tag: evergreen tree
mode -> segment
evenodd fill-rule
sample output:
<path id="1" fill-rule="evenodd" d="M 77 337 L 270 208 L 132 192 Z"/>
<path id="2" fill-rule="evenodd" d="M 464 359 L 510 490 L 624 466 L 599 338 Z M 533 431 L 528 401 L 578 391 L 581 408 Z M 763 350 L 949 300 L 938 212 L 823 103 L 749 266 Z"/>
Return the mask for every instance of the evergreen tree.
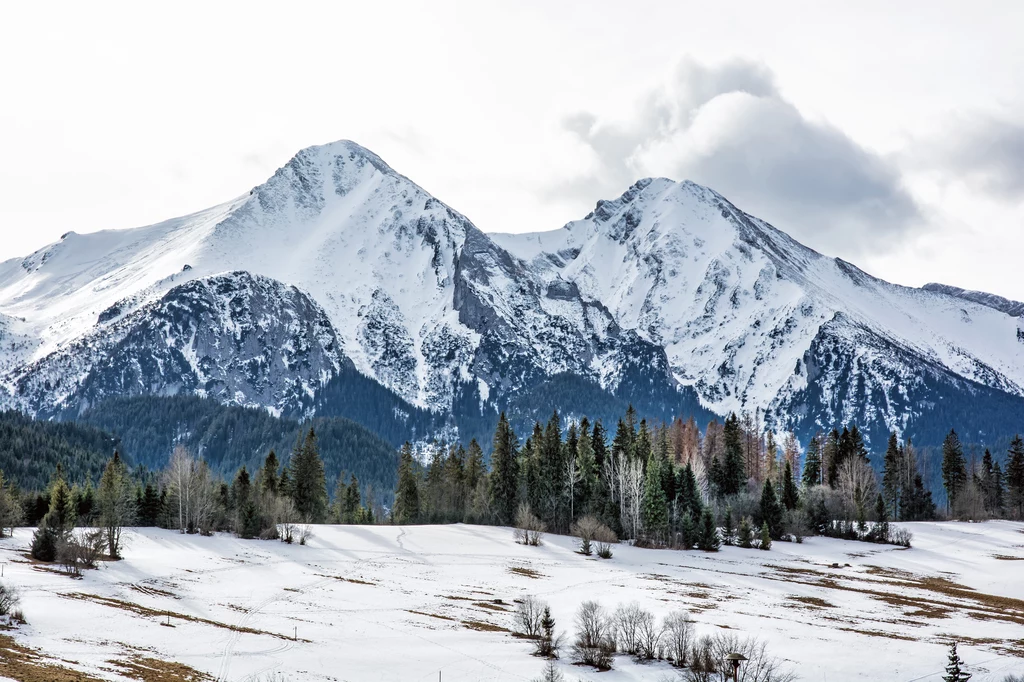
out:
<path id="1" fill-rule="evenodd" d="M 73 528 L 76 520 L 76 509 L 71 490 L 64 477 L 63 467 L 58 463 L 53 475 L 49 489 L 49 509 L 43 520 L 47 526 L 56 531 L 62 533 Z"/>
<path id="2" fill-rule="evenodd" d="M 877 497 L 875 510 L 876 524 L 874 528 L 874 534 L 876 542 L 886 542 L 889 540 L 890 532 L 887 508 L 883 497 L 880 493 Z"/>
<path id="3" fill-rule="evenodd" d="M 746 477 L 742 433 L 737 416 L 733 413 L 725 422 L 724 430 L 725 458 L 722 464 L 720 493 L 727 496 L 739 493 L 743 487 Z"/>
<path id="4" fill-rule="evenodd" d="M 533 483 L 537 488 L 534 492 L 536 504 L 531 507 L 550 528 L 560 528 L 563 506 L 562 483 L 565 477 L 560 416 L 556 410 L 549 419 L 544 431 L 541 444 L 534 440 L 534 447 L 539 457 L 538 479 Z"/>
<path id="5" fill-rule="evenodd" d="M 691 465 L 688 462 L 686 466 L 679 470 L 679 482 L 677 486 L 677 505 L 678 513 L 682 514 L 688 512 L 695 518 L 699 518 L 703 507 L 703 503 L 699 491 L 697 479 Z"/>
<path id="6" fill-rule="evenodd" d="M 826 469 L 825 478 L 828 485 L 834 489 L 838 484 L 839 469 L 841 462 L 840 435 L 837 429 L 833 428 L 829 433 L 826 439 L 823 451 L 823 461 Z"/>
<path id="7" fill-rule="evenodd" d="M 931 520 L 935 518 L 935 505 L 932 499 L 931 492 L 925 488 L 920 474 L 916 474 L 914 480 L 912 488 L 901 516 L 902 520 L 915 521 Z"/>
<path id="8" fill-rule="evenodd" d="M 724 515 L 723 525 L 722 540 L 725 545 L 730 546 L 736 542 L 736 529 L 734 523 L 731 505 L 727 505 Z"/>
<path id="9" fill-rule="evenodd" d="M 983 496 L 983 502 L 986 511 L 997 516 L 1001 511 L 999 488 L 1002 486 L 1001 473 L 994 462 L 990 451 L 986 448 L 983 456 L 981 468 L 980 485 Z"/>
<path id="10" fill-rule="evenodd" d="M 599 483 L 599 474 L 592 439 L 586 418 L 581 421 L 576 451 L 577 468 L 579 472 L 578 495 L 579 504 L 577 508 L 577 515 L 583 515 L 592 514 L 597 511 L 595 500 Z"/>
<path id="11" fill-rule="evenodd" d="M 790 462 L 787 460 L 784 465 L 782 503 L 786 510 L 795 510 L 799 504 L 799 495 L 792 473 Z"/>
<path id="12" fill-rule="evenodd" d="M 710 509 L 705 509 L 702 514 L 700 535 L 698 543 L 699 549 L 707 552 L 718 551 L 721 545 L 721 540 L 719 536 L 718 530 L 715 525 L 713 516 Z"/>
<path id="13" fill-rule="evenodd" d="M 966 464 L 961 443 L 955 431 L 951 430 L 944 440 L 942 447 L 943 456 L 942 467 L 943 484 L 947 492 L 949 510 L 954 510 L 959 497 L 967 485 L 967 477 Z"/>
<path id="14" fill-rule="evenodd" d="M 613 440 L 611 451 L 613 455 L 617 457 L 621 455 L 631 459 L 635 456 L 635 446 L 636 434 L 632 427 L 623 419 L 619 419 L 617 426 L 616 434 Z"/>
<path id="15" fill-rule="evenodd" d="M 477 487 L 480 482 L 484 479 L 486 472 L 484 464 L 482 449 L 475 438 L 470 441 L 467 453 L 467 460 L 465 472 L 465 484 L 468 492 L 472 493 Z"/>
<path id="16" fill-rule="evenodd" d="M 271 449 L 264 461 L 262 466 L 257 473 L 256 483 L 259 490 L 276 497 L 279 493 L 280 479 L 278 473 L 280 466 L 275 450 Z"/>
<path id="17" fill-rule="evenodd" d="M 882 487 L 885 500 L 896 514 L 901 507 L 901 500 L 905 478 L 902 465 L 904 458 L 901 453 L 896 433 L 892 431 L 889 437 L 886 451 L 883 462 L 884 469 Z"/>
<path id="18" fill-rule="evenodd" d="M 660 465 L 657 457 L 650 454 L 645 475 L 643 502 L 641 512 L 641 519 L 648 538 L 657 541 L 663 541 L 668 531 L 668 505 L 661 482 Z M 645 430 L 642 425 L 641 432 Z"/>
<path id="19" fill-rule="evenodd" d="M 491 459 L 490 490 L 491 508 L 499 525 L 511 525 L 519 502 L 518 489 L 518 477 L 516 455 L 516 440 L 515 435 L 503 411 L 494 435 Z"/>
<path id="20" fill-rule="evenodd" d="M 415 463 L 411 444 L 406 442 L 400 450 L 398 476 L 398 480 L 393 511 L 394 523 L 401 525 L 418 523 L 420 514 L 420 502 Z"/>
<path id="21" fill-rule="evenodd" d="M 358 480 L 354 474 L 352 474 L 348 485 L 343 488 L 340 508 L 341 523 L 348 524 L 360 523 L 362 520 L 362 503 Z"/>
<path id="22" fill-rule="evenodd" d="M 821 483 L 822 467 L 821 436 L 816 434 L 809 442 L 803 469 L 802 482 L 805 487 L 810 487 Z"/>
<path id="23" fill-rule="evenodd" d="M 753 545 L 753 529 L 750 517 L 745 516 L 741 518 L 737 534 L 737 545 L 742 548 L 751 548 Z"/>
<path id="24" fill-rule="evenodd" d="M 683 547 L 688 550 L 693 548 L 699 540 L 699 531 L 697 523 L 689 512 L 683 514 L 680 524 L 680 537 Z"/>
<path id="25" fill-rule="evenodd" d="M 957 650 L 957 641 L 952 642 L 948 659 L 948 663 L 945 669 L 946 674 L 942 678 L 944 682 L 964 682 L 973 676 L 969 673 L 962 671 L 963 661 L 959 656 Z"/>
<path id="26" fill-rule="evenodd" d="M 773 538 L 777 539 L 781 537 L 783 529 L 783 510 L 779 502 L 773 485 L 770 480 L 765 480 L 759 507 L 761 521 L 769 530 Z"/>
<path id="27" fill-rule="evenodd" d="M 317 438 L 313 428 L 310 428 L 300 448 L 291 457 L 292 480 L 292 495 L 298 515 L 308 523 L 322 523 L 326 516 L 328 501 L 326 479 L 323 461 L 320 456 Z"/>
<path id="28" fill-rule="evenodd" d="M 772 539 L 770 530 L 767 522 L 764 522 L 761 527 L 760 534 L 760 540 L 759 549 L 764 550 L 770 550 L 772 543 Z"/>
<path id="29" fill-rule="evenodd" d="M 1019 435 L 1015 435 L 1009 447 L 1006 470 L 1007 503 L 1012 514 L 1016 519 L 1024 518 L 1024 442 Z"/>
<path id="30" fill-rule="evenodd" d="M 162 516 L 163 508 L 161 498 L 155 486 L 151 483 L 147 483 L 137 500 L 137 518 L 140 525 L 146 527 L 153 527 L 158 525 Z"/>

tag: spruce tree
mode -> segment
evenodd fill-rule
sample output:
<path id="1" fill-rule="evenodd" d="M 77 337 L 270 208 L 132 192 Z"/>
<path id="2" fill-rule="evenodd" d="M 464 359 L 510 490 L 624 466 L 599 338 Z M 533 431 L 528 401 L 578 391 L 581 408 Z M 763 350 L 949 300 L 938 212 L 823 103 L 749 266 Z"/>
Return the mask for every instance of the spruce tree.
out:
<path id="1" fill-rule="evenodd" d="M 651 455 L 648 459 L 647 469 L 645 475 L 643 501 L 641 511 L 641 520 L 646 533 L 649 539 L 659 542 L 663 542 L 668 530 L 668 505 L 661 482 L 660 463 L 657 457 Z"/>
<path id="2" fill-rule="evenodd" d="M 361 522 L 362 511 L 361 507 L 362 503 L 358 480 L 356 476 L 352 474 L 348 485 L 344 487 L 341 493 L 342 497 L 340 507 L 341 524 L 355 524 Z"/>
<path id="3" fill-rule="evenodd" d="M 787 460 L 784 467 L 783 480 L 782 503 L 784 508 L 791 511 L 797 508 L 799 504 L 799 494 L 793 476 L 790 462 Z"/>
<path id="4" fill-rule="evenodd" d="M 491 459 L 490 490 L 491 508 L 499 525 L 512 525 L 519 501 L 516 442 L 515 435 L 503 411 L 494 435 Z"/>
<path id="5" fill-rule="evenodd" d="M 721 545 L 721 540 L 710 509 L 706 508 L 703 512 L 701 520 L 701 527 L 698 545 L 699 549 L 708 552 L 718 551 Z"/>
<path id="6" fill-rule="evenodd" d="M 742 548 L 752 548 L 753 544 L 753 529 L 750 517 L 744 516 L 741 519 L 737 533 L 737 545 Z"/>
<path id="7" fill-rule="evenodd" d="M 733 413 L 726 421 L 724 426 L 725 458 L 722 464 L 721 479 L 721 494 L 726 496 L 735 494 L 740 492 L 746 479 L 745 460 L 743 447 L 742 432 L 737 416 Z"/>
<path id="8" fill-rule="evenodd" d="M 136 508 L 132 485 L 127 469 L 116 450 L 104 470 L 101 478 L 97 497 L 100 521 L 106 535 L 108 556 L 113 559 L 119 558 L 121 532 L 123 528 L 134 524 Z"/>
<path id="9" fill-rule="evenodd" d="M 320 456 L 317 438 L 313 428 L 311 427 L 297 452 L 293 453 L 291 460 L 292 480 L 292 497 L 299 515 L 306 523 L 321 523 L 325 520 L 328 504 L 327 487 L 323 462 Z"/>
<path id="10" fill-rule="evenodd" d="M 471 495 L 486 474 L 483 457 L 483 453 L 482 449 L 475 438 L 470 441 L 467 451 L 467 460 L 465 472 L 465 482 L 467 494 Z"/>
<path id="11" fill-rule="evenodd" d="M 275 451 L 271 449 L 257 475 L 257 485 L 260 491 L 274 496 L 278 496 L 279 484 L 280 481 L 278 473 L 280 466 Z"/>
<path id="12" fill-rule="evenodd" d="M 1008 452 L 1006 470 L 1007 505 L 1013 517 L 1019 519 L 1024 518 L 1024 441 L 1019 435 L 1015 435 L 1011 442 Z"/>
<path id="13" fill-rule="evenodd" d="M 944 682 L 964 682 L 973 676 L 969 673 L 962 671 L 963 661 L 959 656 L 957 650 L 957 642 L 953 641 L 951 645 L 950 652 L 948 658 L 948 663 L 945 669 L 946 674 L 942 678 Z"/>
<path id="14" fill-rule="evenodd" d="M 889 436 L 887 447 L 883 462 L 884 469 L 882 487 L 885 500 L 893 511 L 894 515 L 898 513 L 901 506 L 902 488 L 905 477 L 902 468 L 904 458 L 900 450 L 896 432 L 892 431 Z"/>
<path id="15" fill-rule="evenodd" d="M 759 549 L 764 550 L 770 550 L 772 543 L 772 539 L 770 530 L 767 522 L 764 522 L 761 527 L 760 534 L 760 540 Z"/>
<path id="16" fill-rule="evenodd" d="M 731 505 L 727 505 L 724 513 L 722 539 L 725 545 L 730 546 L 734 544 L 736 540 L 736 532 Z"/>
<path id="17" fill-rule="evenodd" d="M 826 439 L 823 451 L 823 460 L 826 471 L 825 474 L 825 480 L 830 487 L 834 489 L 838 484 L 838 478 L 842 455 L 840 444 L 841 437 L 837 429 L 833 428 L 829 433 Z"/>
<path id="18" fill-rule="evenodd" d="M 586 418 L 581 421 L 579 435 L 576 450 L 577 467 L 579 472 L 578 493 L 577 497 L 579 502 L 576 511 L 577 515 L 585 515 L 594 513 L 597 509 L 594 504 L 599 482 L 599 473 L 595 456 L 592 439 Z"/>
<path id="19" fill-rule="evenodd" d="M 889 524 L 887 506 L 881 494 L 877 496 L 875 511 L 876 523 L 874 530 L 874 539 L 880 543 L 888 542 L 890 535 L 890 528 Z"/>
<path id="20" fill-rule="evenodd" d="M 680 538 L 684 548 L 688 550 L 693 548 L 699 538 L 699 532 L 697 523 L 689 512 L 683 514 L 680 525 Z"/>
<path id="21" fill-rule="evenodd" d="M 759 508 L 762 524 L 767 526 L 770 532 L 772 537 L 777 539 L 781 537 L 783 529 L 783 510 L 779 502 L 773 485 L 770 480 L 765 480 L 762 490 L 762 494 Z"/>
<path id="22" fill-rule="evenodd" d="M 411 443 L 406 442 L 400 450 L 399 460 L 398 477 L 393 514 L 394 523 L 401 525 L 418 523 L 420 513 L 420 503 L 418 485 Z"/>
<path id="23" fill-rule="evenodd" d="M 951 430 L 944 440 L 942 447 L 943 456 L 942 465 L 942 471 L 943 483 L 947 493 L 948 501 L 948 506 L 951 512 L 955 509 L 959 497 L 967 485 L 967 477 L 966 464 L 961 443 L 955 431 Z"/>
<path id="24" fill-rule="evenodd" d="M 821 483 L 822 467 L 821 439 L 820 434 L 816 434 L 809 442 L 807 452 L 805 458 L 802 480 L 803 485 L 808 488 Z"/>
<path id="25" fill-rule="evenodd" d="M 73 528 L 75 523 L 77 510 L 73 499 L 72 492 L 64 477 L 62 466 L 58 463 L 53 475 L 49 489 L 49 509 L 44 519 L 46 525 L 60 534 Z"/>

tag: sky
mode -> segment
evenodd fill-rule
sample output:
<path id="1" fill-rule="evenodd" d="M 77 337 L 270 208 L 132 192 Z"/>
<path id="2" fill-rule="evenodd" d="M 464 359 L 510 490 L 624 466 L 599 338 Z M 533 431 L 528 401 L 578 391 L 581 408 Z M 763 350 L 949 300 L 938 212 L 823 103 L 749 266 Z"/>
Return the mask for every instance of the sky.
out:
<path id="1" fill-rule="evenodd" d="M 356 140 L 486 231 L 517 232 L 555 229 L 590 212 L 597 200 L 615 198 L 639 177 L 662 176 L 704 184 L 822 253 L 847 259 L 879 277 L 910 286 L 936 281 L 1024 299 L 1020 254 L 1024 248 L 1024 43 L 1024 2 L 630 2 L 450 2 L 185 2 L 157 3 L 3 3 L 0 13 L 0 259 L 24 256 L 65 234 L 146 225 L 222 203 L 261 183 L 302 147 L 342 139 Z"/>

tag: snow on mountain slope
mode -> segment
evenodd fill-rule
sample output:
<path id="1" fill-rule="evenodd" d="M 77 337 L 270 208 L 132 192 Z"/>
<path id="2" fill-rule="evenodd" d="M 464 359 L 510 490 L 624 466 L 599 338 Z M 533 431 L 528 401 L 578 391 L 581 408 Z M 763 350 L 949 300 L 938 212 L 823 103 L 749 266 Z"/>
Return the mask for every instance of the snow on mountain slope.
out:
<path id="1" fill-rule="evenodd" d="M 1012 300 L 993 294 L 972 290 L 968 290 L 953 286 L 937 283 L 929 283 L 922 286 L 924 290 L 942 293 L 972 301 L 995 309 L 1015 317 L 1024 317 L 1024 302 Z"/>
<path id="2" fill-rule="evenodd" d="M 853 420 L 873 411 L 890 426 L 904 426 L 909 415 L 896 409 L 890 398 L 904 391 L 905 382 L 914 378 L 917 361 L 931 363 L 960 377 L 1018 396 L 1024 394 L 1024 345 L 1018 341 L 1016 320 L 991 308 L 938 293 L 896 286 L 869 276 L 848 263 L 817 254 L 766 223 L 748 215 L 711 190 L 689 182 L 677 183 L 664 179 L 644 179 L 615 201 L 600 201 L 593 213 L 554 232 L 492 235 L 493 239 L 549 279 L 563 279 L 576 284 L 584 295 L 606 303 L 617 323 L 666 348 L 674 375 L 683 385 L 691 385 L 716 412 L 765 409 L 782 417 L 806 406 L 794 404 L 794 397 L 808 389 L 807 353 L 823 333 L 843 342 L 836 347 L 854 359 L 846 376 L 832 377 L 836 392 L 870 372 L 871 358 L 880 353 L 876 344 L 860 344 L 855 329 L 866 329 L 907 349 L 910 359 L 899 364 L 898 371 L 871 377 L 883 391 L 866 397 L 879 402 L 868 409 L 862 404 L 840 405 L 821 425 Z"/>
<path id="3" fill-rule="evenodd" d="M 4 382 L 22 404 L 44 411 L 58 407 L 51 395 L 22 397 L 44 389 L 23 378 L 50 375 L 42 366 L 78 366 L 79 378 L 64 383 L 76 386 L 91 369 L 81 350 L 117 341 L 104 328 L 105 319 L 141 310 L 184 282 L 240 270 L 297 287 L 325 310 L 344 351 L 357 368 L 417 406 L 450 408 L 458 384 L 477 385 L 482 398 L 493 397 L 562 371 L 586 375 L 614 389 L 633 358 L 644 358 L 642 373 L 659 373 L 670 382 L 664 351 L 630 331 L 621 331 L 601 304 L 582 300 L 574 288 L 548 284 L 497 246 L 466 219 L 387 166 L 379 157 L 349 141 L 304 149 L 249 195 L 202 213 L 139 229 L 83 235 L 69 234 L 61 241 L 21 261 L 9 261 L 0 266 L 0 313 L 29 319 L 27 335 L 39 344 L 7 364 L 18 368 L 5 374 Z M 64 393 L 56 402 L 65 403 L 73 397 Z"/>

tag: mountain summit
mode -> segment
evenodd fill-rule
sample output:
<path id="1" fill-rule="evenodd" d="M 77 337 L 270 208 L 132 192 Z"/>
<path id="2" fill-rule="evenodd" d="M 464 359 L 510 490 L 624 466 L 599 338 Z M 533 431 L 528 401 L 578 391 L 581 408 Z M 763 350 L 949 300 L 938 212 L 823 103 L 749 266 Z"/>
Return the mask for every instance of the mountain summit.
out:
<path id="1" fill-rule="evenodd" d="M 760 411 L 774 428 L 793 428 L 802 433 L 854 421 L 878 436 L 891 428 L 919 437 L 955 424 L 969 435 L 987 435 L 1003 414 L 1015 428 L 1024 412 L 1024 343 L 1015 309 L 992 303 L 998 298 L 934 285 L 916 290 L 879 281 L 844 261 L 818 254 L 704 186 L 658 178 L 638 181 L 616 200 L 599 202 L 592 213 L 555 231 L 527 234 L 487 234 L 355 142 L 343 141 L 302 150 L 262 185 L 218 207 L 144 228 L 73 234 L 25 258 L 0 263 L 0 402 L 35 414 L 71 416 L 112 395 L 197 393 L 228 402 L 305 416 L 331 409 L 321 397 L 348 376 L 375 382 L 409 408 L 491 420 L 496 409 L 527 410 L 530 396 L 544 390 L 571 413 L 598 413 L 609 401 L 636 402 L 654 417 L 693 412 Z"/>

